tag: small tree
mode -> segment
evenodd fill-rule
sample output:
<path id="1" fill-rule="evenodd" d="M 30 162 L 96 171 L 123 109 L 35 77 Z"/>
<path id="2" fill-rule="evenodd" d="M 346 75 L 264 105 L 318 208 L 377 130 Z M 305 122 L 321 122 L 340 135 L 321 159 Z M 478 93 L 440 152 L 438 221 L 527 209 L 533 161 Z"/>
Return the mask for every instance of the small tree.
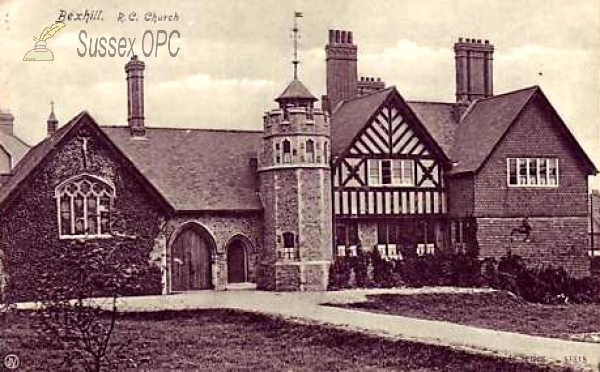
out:
<path id="1" fill-rule="evenodd" d="M 111 365 L 111 357 L 116 351 L 111 339 L 114 332 L 118 315 L 117 300 L 119 296 L 130 293 L 138 286 L 132 279 L 151 267 L 142 252 L 137 252 L 133 240 L 122 241 L 110 248 L 102 247 L 96 242 L 85 240 L 72 242 L 72 246 L 63 250 L 57 258 L 66 270 L 57 270 L 44 274 L 47 285 L 39 296 L 41 305 L 37 314 L 41 324 L 39 331 L 42 341 L 58 346 L 64 353 L 63 364 L 71 369 L 78 368 L 88 372 L 98 372 Z"/>

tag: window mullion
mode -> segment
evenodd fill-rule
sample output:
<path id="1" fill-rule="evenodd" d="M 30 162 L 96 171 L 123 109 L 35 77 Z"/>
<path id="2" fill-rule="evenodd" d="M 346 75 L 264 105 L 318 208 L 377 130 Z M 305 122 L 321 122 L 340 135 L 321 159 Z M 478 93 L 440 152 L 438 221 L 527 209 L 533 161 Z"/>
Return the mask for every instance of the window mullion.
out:
<path id="1" fill-rule="evenodd" d="M 70 225 L 71 231 L 70 233 L 72 236 L 75 232 L 75 216 L 74 199 L 72 195 L 69 195 L 70 207 Z"/>
<path id="2" fill-rule="evenodd" d="M 100 210 L 101 205 L 100 201 L 100 197 L 98 194 L 96 197 L 96 209 L 97 229 L 96 233 L 98 234 L 102 234 L 103 233 L 101 230 L 101 208 Z"/>
<path id="3" fill-rule="evenodd" d="M 83 219 L 84 235 L 88 235 L 89 234 L 88 227 L 88 222 L 87 217 L 88 219 L 88 213 L 87 196 L 85 195 L 83 195 Z"/>

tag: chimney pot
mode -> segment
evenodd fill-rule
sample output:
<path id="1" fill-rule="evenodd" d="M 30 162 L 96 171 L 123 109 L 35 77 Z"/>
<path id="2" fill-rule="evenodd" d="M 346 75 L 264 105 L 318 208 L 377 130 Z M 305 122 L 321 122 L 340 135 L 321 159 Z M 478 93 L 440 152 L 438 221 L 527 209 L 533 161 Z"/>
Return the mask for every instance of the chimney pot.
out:
<path id="1" fill-rule="evenodd" d="M 351 44 L 353 43 L 353 35 L 352 31 L 348 31 L 348 43 Z"/>
<path id="2" fill-rule="evenodd" d="M 335 30 L 329 30 L 329 43 L 331 44 L 335 42 Z"/>
<path id="3" fill-rule="evenodd" d="M 489 40 L 486 39 L 484 43 L 487 44 L 489 44 Z"/>
<path id="4" fill-rule="evenodd" d="M 347 32 L 342 30 L 341 33 L 341 41 L 343 44 L 347 43 Z"/>
<path id="5" fill-rule="evenodd" d="M 461 43 L 463 42 L 463 38 L 461 37 L 459 37 L 458 42 Z"/>
<path id="6" fill-rule="evenodd" d="M 341 31 L 337 30 L 335 32 L 335 41 L 336 43 L 340 43 L 340 36 L 341 38 L 340 32 Z"/>

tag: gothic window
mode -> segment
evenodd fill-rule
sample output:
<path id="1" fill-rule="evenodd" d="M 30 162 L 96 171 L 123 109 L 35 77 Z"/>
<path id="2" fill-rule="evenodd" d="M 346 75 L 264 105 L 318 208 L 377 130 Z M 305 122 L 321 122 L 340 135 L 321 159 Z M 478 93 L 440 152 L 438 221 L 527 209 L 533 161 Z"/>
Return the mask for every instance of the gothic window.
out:
<path id="1" fill-rule="evenodd" d="M 314 163 L 315 161 L 315 144 L 313 140 L 311 139 L 310 139 L 306 141 L 306 153 L 307 161 L 311 163 Z"/>
<path id="2" fill-rule="evenodd" d="M 115 193 L 114 187 L 108 182 L 100 178 L 90 175 L 80 175 L 72 178 L 60 184 L 55 191 L 57 203 L 57 211 L 59 235 L 61 238 L 104 237 L 110 237 L 110 213 Z"/>
<path id="3" fill-rule="evenodd" d="M 286 163 L 291 163 L 291 146 L 290 141 L 286 139 L 286 140 L 283 141 L 283 162 Z"/>

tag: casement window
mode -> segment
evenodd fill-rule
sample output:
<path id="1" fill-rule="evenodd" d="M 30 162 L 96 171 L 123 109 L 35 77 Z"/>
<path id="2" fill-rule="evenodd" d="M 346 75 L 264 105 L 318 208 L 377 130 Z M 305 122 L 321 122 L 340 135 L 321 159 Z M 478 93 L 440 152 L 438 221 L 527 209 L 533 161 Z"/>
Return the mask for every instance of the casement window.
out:
<path id="1" fill-rule="evenodd" d="M 284 140 L 282 144 L 283 150 L 283 162 L 286 163 L 291 163 L 291 146 L 290 141 L 286 139 L 287 140 Z"/>
<path id="2" fill-rule="evenodd" d="M 369 177 L 369 186 L 415 186 L 414 165 L 414 161 L 409 159 L 371 159 L 368 161 Z"/>
<path id="3" fill-rule="evenodd" d="M 390 221 L 382 221 L 377 224 L 377 248 L 381 256 L 394 259 L 402 257 L 400 250 L 401 247 L 397 244 L 401 241 L 401 227 L 399 223 Z"/>
<path id="4" fill-rule="evenodd" d="M 95 238 L 110 237 L 110 215 L 115 193 L 114 187 L 108 182 L 98 177 L 90 175 L 80 175 L 63 182 L 54 190 L 57 203 L 57 211 L 59 238 Z"/>
<path id="5" fill-rule="evenodd" d="M 283 238 L 283 248 L 279 252 L 279 258 L 285 260 L 294 260 L 298 258 L 298 252 L 296 246 L 296 237 L 294 233 L 290 232 L 285 232 L 282 234 Z"/>
<path id="6" fill-rule="evenodd" d="M 338 256 L 356 256 L 356 249 L 359 243 L 358 229 L 358 225 L 356 221 L 348 221 L 346 222 L 336 222 L 336 228 L 335 233 L 337 252 Z"/>
<path id="7" fill-rule="evenodd" d="M 326 141 L 324 142 L 323 151 L 323 160 L 326 165 L 328 162 L 328 142 Z"/>
<path id="8" fill-rule="evenodd" d="M 538 187 L 556 187 L 559 183 L 559 160 L 556 158 L 507 158 L 507 181 L 509 186 Z"/>

